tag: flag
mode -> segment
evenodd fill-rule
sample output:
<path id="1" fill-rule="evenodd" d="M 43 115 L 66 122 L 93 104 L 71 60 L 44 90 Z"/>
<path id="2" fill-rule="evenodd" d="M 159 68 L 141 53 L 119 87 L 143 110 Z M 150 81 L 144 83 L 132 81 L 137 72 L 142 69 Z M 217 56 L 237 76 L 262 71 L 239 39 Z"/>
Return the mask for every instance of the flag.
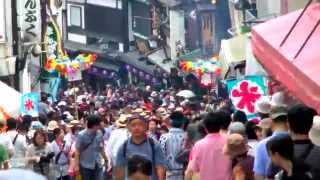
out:
<path id="1" fill-rule="evenodd" d="M 249 120 L 256 117 L 256 113 L 255 106 L 256 102 L 261 98 L 267 94 L 267 88 L 265 78 L 262 76 L 249 76 L 242 79 L 238 79 L 228 80 L 227 83 L 227 87 L 229 95 L 230 98 L 236 110 L 240 110 L 246 113 L 246 114 Z"/>
<path id="2" fill-rule="evenodd" d="M 52 102 L 56 102 L 57 100 L 58 92 L 61 80 L 60 78 L 51 78 L 50 81 L 50 86 L 51 92 L 49 91 L 47 92 L 50 92 L 52 98 Z"/>
<path id="3" fill-rule="evenodd" d="M 20 108 L 22 116 L 27 115 L 31 115 L 33 117 L 38 117 L 39 113 L 38 109 L 39 97 L 39 93 L 26 93 L 28 94 L 24 94 L 21 98 L 21 101 Z"/>

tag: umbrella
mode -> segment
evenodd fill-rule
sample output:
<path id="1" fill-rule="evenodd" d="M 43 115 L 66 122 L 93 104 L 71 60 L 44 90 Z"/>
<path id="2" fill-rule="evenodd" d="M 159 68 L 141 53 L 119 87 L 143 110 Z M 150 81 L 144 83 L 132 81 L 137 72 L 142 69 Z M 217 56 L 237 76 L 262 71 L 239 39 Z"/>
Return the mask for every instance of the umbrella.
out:
<path id="1" fill-rule="evenodd" d="M 197 96 L 190 90 L 183 90 L 179 92 L 178 91 L 177 96 L 187 98 L 191 98 Z"/>

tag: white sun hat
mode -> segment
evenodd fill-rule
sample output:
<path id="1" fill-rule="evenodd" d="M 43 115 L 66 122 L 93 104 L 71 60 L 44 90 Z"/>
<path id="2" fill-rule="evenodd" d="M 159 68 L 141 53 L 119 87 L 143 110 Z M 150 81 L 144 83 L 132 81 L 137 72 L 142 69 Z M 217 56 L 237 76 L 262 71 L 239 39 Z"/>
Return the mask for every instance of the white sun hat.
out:
<path id="1" fill-rule="evenodd" d="M 279 92 L 277 92 L 272 95 L 271 100 L 271 105 L 274 106 L 278 106 L 287 107 L 286 101 L 285 98 L 285 93 L 281 91 Z"/>
<path id="2" fill-rule="evenodd" d="M 255 106 L 256 113 L 257 112 L 265 114 L 269 114 L 271 110 L 271 106 L 269 98 L 266 96 L 261 97 L 256 103 Z"/>
<path id="3" fill-rule="evenodd" d="M 313 125 L 309 133 L 310 140 L 315 144 L 315 145 L 320 146 L 320 116 L 315 116 L 313 120 Z"/>

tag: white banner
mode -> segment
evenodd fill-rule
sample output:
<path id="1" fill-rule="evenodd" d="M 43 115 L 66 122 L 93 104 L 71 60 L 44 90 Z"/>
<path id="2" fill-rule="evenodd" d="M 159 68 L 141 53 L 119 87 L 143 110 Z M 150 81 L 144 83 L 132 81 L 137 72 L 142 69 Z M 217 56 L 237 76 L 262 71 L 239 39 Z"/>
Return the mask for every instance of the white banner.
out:
<path id="1" fill-rule="evenodd" d="M 81 70 L 77 70 L 76 72 L 70 73 L 68 75 L 68 81 L 71 82 L 78 81 L 82 80 L 82 75 Z"/>
<path id="2" fill-rule="evenodd" d="M 6 1 L 2 0 L 0 2 L 0 42 L 5 42 L 6 38 L 5 40 L 6 34 L 6 27 L 5 12 L 6 12 L 5 9 L 5 2 Z"/>
<path id="3" fill-rule="evenodd" d="M 18 25 L 23 33 L 23 37 L 25 41 L 32 42 L 40 42 L 41 40 L 41 7 L 40 0 L 19 0 L 17 5 L 18 17 Z"/>

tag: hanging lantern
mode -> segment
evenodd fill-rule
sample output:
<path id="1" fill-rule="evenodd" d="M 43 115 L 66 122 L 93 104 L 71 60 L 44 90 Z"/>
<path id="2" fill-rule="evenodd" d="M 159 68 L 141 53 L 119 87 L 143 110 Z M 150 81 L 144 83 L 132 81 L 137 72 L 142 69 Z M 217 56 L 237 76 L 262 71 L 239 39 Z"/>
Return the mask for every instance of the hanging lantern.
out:
<path id="1" fill-rule="evenodd" d="M 92 70 L 95 74 L 96 73 L 98 72 L 98 69 L 94 67 Z"/>
<path id="2" fill-rule="evenodd" d="M 133 73 L 136 74 L 137 73 L 137 69 L 136 68 L 132 68 Z"/>
<path id="3" fill-rule="evenodd" d="M 152 78 L 152 83 L 156 83 L 157 81 L 155 77 Z"/>
<path id="4" fill-rule="evenodd" d="M 132 70 L 131 69 L 130 65 L 127 65 L 125 66 L 128 71 Z"/>
<path id="5" fill-rule="evenodd" d="M 146 74 L 145 78 L 146 80 L 150 80 L 150 75 L 148 74 Z"/>
<path id="6" fill-rule="evenodd" d="M 143 77 L 144 76 L 144 72 L 142 71 L 139 72 L 139 77 Z"/>

